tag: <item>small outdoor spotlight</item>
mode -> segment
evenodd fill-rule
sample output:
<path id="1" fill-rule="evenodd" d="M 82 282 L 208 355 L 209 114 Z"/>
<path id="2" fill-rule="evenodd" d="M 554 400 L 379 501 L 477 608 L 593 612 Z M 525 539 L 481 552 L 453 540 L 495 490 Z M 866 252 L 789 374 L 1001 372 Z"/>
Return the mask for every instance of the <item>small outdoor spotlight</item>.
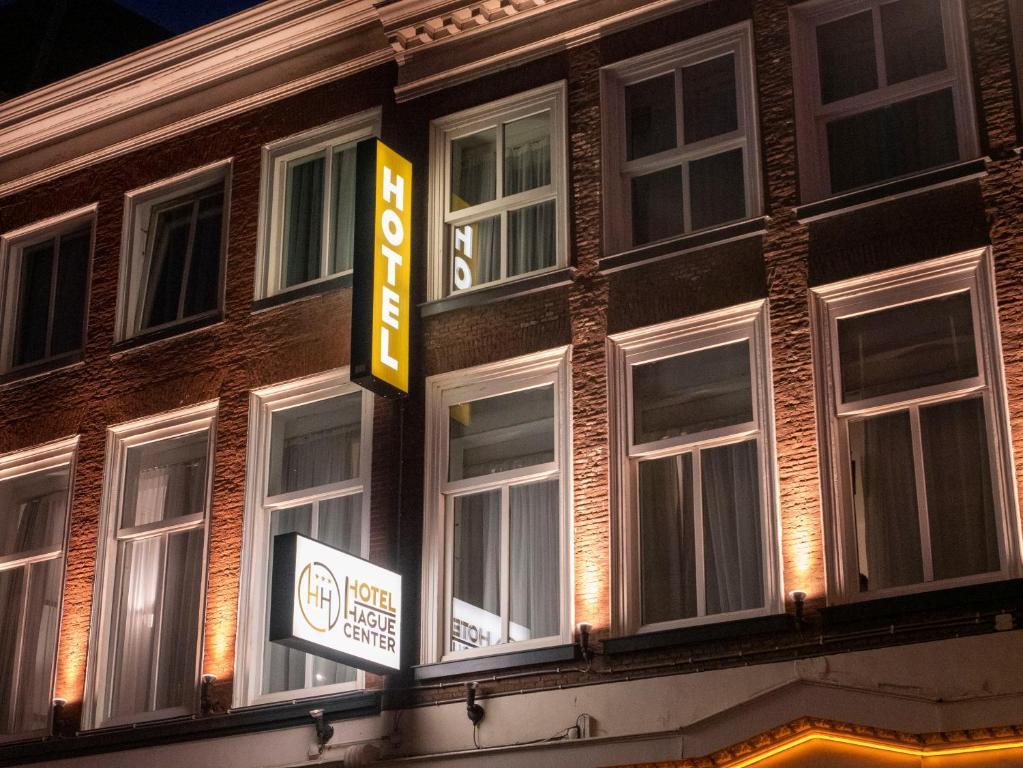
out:
<path id="1" fill-rule="evenodd" d="M 54 698 L 51 702 L 50 712 L 49 733 L 50 737 L 59 737 L 63 718 L 63 710 L 67 702 L 62 698 Z"/>
<path id="2" fill-rule="evenodd" d="M 200 710 L 202 714 L 207 715 L 211 713 L 213 709 L 212 684 L 217 680 L 216 676 L 209 673 L 201 675 L 200 702 Z"/>
<path id="3" fill-rule="evenodd" d="M 321 753 L 334 734 L 334 729 L 332 725 L 325 720 L 325 713 L 323 709 L 314 709 L 309 711 L 309 715 L 314 721 L 316 730 L 317 742 Z"/>
<path id="4" fill-rule="evenodd" d="M 476 703 L 477 683 L 475 681 L 466 683 L 466 702 L 467 716 L 474 726 L 477 726 L 485 716 L 485 711 L 480 705 Z"/>
<path id="5" fill-rule="evenodd" d="M 794 605 L 795 618 L 798 625 L 802 626 L 804 622 L 804 610 L 805 600 L 807 596 L 806 592 L 802 590 L 795 590 L 789 593 Z"/>
<path id="6" fill-rule="evenodd" d="M 582 656 L 585 661 L 589 661 L 591 655 L 589 642 L 592 629 L 592 625 L 587 622 L 580 622 L 577 626 L 577 640 Z"/>

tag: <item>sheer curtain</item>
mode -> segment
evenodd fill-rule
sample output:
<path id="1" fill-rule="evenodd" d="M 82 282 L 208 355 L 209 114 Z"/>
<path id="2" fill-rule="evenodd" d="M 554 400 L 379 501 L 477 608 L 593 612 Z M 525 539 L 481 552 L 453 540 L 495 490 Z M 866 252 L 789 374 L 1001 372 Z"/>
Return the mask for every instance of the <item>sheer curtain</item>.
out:
<path id="1" fill-rule="evenodd" d="M 554 200 L 550 200 L 536 205 L 508 212 L 508 275 L 513 276 L 545 268 L 554 264 L 556 208 Z M 550 183 L 550 165 L 551 161 L 549 129 L 544 122 L 544 132 L 528 140 L 513 143 L 510 124 L 506 133 L 506 143 L 504 155 L 504 177 L 505 195 L 546 186 Z"/>
<path id="2" fill-rule="evenodd" d="M 874 590 L 921 582 L 923 577 L 910 419 L 908 410 L 851 422 L 849 429 L 851 453 L 858 466 L 859 481 L 854 494 L 860 550 L 861 590 Z"/>
<path id="3" fill-rule="evenodd" d="M 331 273 L 335 274 L 352 269 L 353 262 L 355 203 L 356 152 L 354 146 L 342 150 L 334 154 L 333 174 L 333 193 L 334 217 L 332 231 Z"/>
<path id="4" fill-rule="evenodd" d="M 476 143 L 461 139 L 453 148 L 452 190 L 451 211 L 455 212 L 493 199 L 496 182 L 496 166 L 495 145 L 488 142 Z M 492 217 L 457 227 L 458 231 L 468 227 L 471 246 L 469 262 L 472 286 L 500 279 L 500 217 Z M 449 228 L 449 236 L 454 249 L 456 226 Z"/>
<path id="5" fill-rule="evenodd" d="M 510 632 L 512 641 L 544 637 L 557 634 L 559 630 L 560 555 L 558 546 L 560 539 L 558 528 L 559 512 L 559 481 L 553 480 L 510 488 L 510 533 Z M 520 627 L 524 636 L 518 637 Z"/>
<path id="6" fill-rule="evenodd" d="M 320 278 L 320 268 L 322 233 L 324 170 L 324 157 L 318 157 L 311 160 L 302 160 L 288 165 L 284 233 L 283 265 L 281 279 L 282 289 Z"/>
<path id="7" fill-rule="evenodd" d="M 455 602 L 453 616 L 491 634 L 487 641 L 481 640 L 481 645 L 500 643 L 500 618 L 501 492 L 496 490 L 458 497 L 454 501 L 453 598 Z M 481 610 L 484 615 L 458 605 L 458 601 Z M 461 646 L 452 639 L 452 650 L 463 650 Z"/>
<path id="8" fill-rule="evenodd" d="M 704 554 L 706 566 L 706 611 L 708 615 L 763 607 L 762 557 L 756 440 L 744 442 L 701 451 L 704 535 Z"/>

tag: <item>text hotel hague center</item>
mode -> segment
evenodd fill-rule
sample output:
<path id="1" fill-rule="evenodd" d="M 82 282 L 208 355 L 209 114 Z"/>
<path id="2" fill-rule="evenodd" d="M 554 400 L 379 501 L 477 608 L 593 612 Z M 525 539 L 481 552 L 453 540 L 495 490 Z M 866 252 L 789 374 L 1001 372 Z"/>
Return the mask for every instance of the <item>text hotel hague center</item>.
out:
<path id="1" fill-rule="evenodd" d="M 778 767 L 1023 767 L 1023 159 L 1023 1 L 1011 0 L 269 0 L 244 12 L 0 103 L 0 765 L 281 767 L 306 765 Z"/>

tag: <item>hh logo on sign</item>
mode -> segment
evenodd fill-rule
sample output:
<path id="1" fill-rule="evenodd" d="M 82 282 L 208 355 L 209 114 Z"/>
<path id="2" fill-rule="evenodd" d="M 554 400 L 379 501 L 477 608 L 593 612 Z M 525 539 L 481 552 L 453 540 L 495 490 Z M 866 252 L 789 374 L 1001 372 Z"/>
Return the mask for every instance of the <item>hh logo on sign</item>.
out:
<path id="1" fill-rule="evenodd" d="M 325 632 L 333 628 L 338 622 L 341 611 L 341 592 L 338 582 L 331 570 L 321 562 L 311 562 L 301 571 L 297 587 L 297 598 L 303 617 L 310 627 L 319 632 Z"/>

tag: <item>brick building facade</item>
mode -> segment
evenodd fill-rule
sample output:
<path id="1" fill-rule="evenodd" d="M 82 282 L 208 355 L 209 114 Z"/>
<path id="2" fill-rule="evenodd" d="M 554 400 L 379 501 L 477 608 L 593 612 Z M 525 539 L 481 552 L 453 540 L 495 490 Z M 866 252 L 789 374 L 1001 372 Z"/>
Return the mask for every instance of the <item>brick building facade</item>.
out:
<path id="1" fill-rule="evenodd" d="M 1006 0 L 568 2 L 389 3 L 271 0 L 248 11 L 0 105 L 0 371 L 0 516 L 15 520 L 18 484 L 48 472 L 66 506 L 66 538 L 10 525 L 0 562 L 23 619 L 0 628 L 13 662 L 3 668 L 11 705 L 0 709 L 0 763 L 270 765 L 393 763 L 763 765 L 987 765 L 1023 764 L 1020 511 L 1023 387 L 1019 44 L 1023 15 Z M 344 546 L 404 575 L 404 672 L 386 678 L 337 672 L 326 695 L 312 660 L 278 674 L 262 634 L 266 538 L 290 512 L 324 528 L 339 508 L 363 521 Z M 413 385 L 404 402 L 363 395 L 347 382 L 352 286 L 340 243 L 346 146 L 375 134 L 413 162 Z M 275 447 L 276 433 L 342 420 L 370 455 L 303 482 Z M 132 651 L 125 605 L 146 598 L 135 580 L 153 571 L 143 542 L 160 542 L 160 622 L 198 634 L 179 671 L 162 650 Z M 79 233 L 89 232 L 81 344 L 57 355 L 60 315 L 75 304 L 55 287 Z M 656 467 L 673 478 L 684 573 L 656 547 L 673 536 L 644 504 Z M 142 511 L 142 482 L 166 466 L 189 466 L 188 508 L 170 512 L 167 473 L 155 518 Z M 160 310 L 152 263 L 176 231 L 188 242 L 176 299 Z M 634 409 L 642 373 L 667 362 L 649 390 L 707 416 L 696 426 Z M 38 244 L 50 249 L 41 353 L 29 355 L 34 330 L 25 297 Z M 64 575 L 47 619 L 29 620 L 29 571 L 51 561 Z M 472 649 L 451 625 L 469 618 L 516 642 Z M 460 226 L 480 259 L 463 291 L 453 270 Z M 326 202 L 311 225 L 295 202 L 305 178 Z M 27 689 L 66 703 L 42 717 L 25 715 Z M 705 352 L 745 349 L 726 382 Z M 487 715 L 476 728 L 464 716 L 469 681 Z M 335 735 L 319 748 L 309 711 L 321 708 Z M 200 548 L 177 573 L 168 558 L 185 538 Z M 172 573 L 195 627 L 164 597 Z M 203 221 L 219 222 L 219 246 L 201 254 Z M 151 678 L 129 679 L 131 651 L 152 662 Z M 359 401 L 362 421 L 316 408 Z M 509 436 L 488 445 L 469 414 Z M 191 268 L 220 290 L 207 297 L 187 279 Z M 184 231 L 159 217 L 189 207 Z M 49 678 L 15 683 L 55 658 Z M 715 465 L 738 483 L 715 492 Z M 711 530 L 726 507 L 743 521 Z M 543 485 L 555 491 L 541 502 L 520 500 Z M 907 328 L 888 350 L 876 334 Z M 502 425 L 518 408 L 541 419 Z M 495 179 L 470 166 L 492 156 Z M 184 688 L 153 691 L 176 673 Z M 304 248 L 317 265 L 288 260 Z"/>

